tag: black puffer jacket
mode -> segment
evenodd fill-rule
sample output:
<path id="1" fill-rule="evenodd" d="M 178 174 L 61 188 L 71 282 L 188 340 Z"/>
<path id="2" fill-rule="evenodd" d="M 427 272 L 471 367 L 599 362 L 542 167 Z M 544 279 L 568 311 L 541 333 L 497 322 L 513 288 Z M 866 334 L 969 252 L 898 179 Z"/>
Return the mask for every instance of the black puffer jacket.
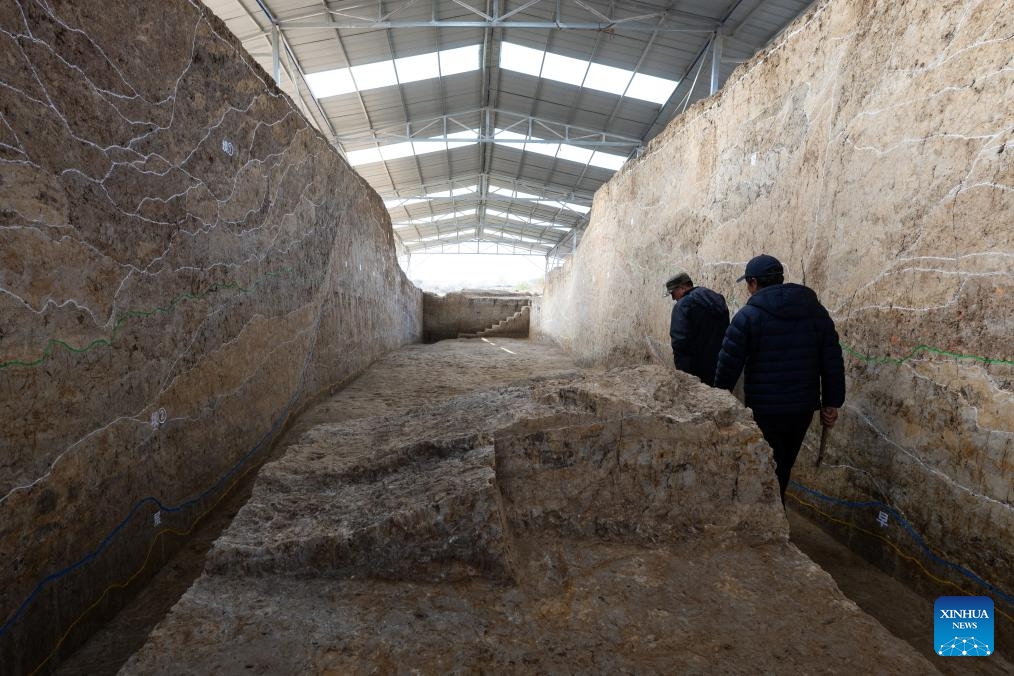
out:
<path id="1" fill-rule="evenodd" d="M 732 390 L 745 365 L 745 404 L 756 413 L 775 414 L 814 411 L 822 406 L 841 407 L 845 397 L 844 365 L 839 340 L 833 321 L 812 290 L 802 285 L 785 283 L 759 289 L 736 314 L 725 335 L 720 354 L 714 383 L 716 387 Z"/>
<path id="2" fill-rule="evenodd" d="M 714 378 L 719 349 L 729 323 L 729 311 L 723 296 L 705 287 L 695 287 L 674 305 L 671 316 L 670 333 L 675 365 L 679 369 L 696 376 L 710 386 Z"/>

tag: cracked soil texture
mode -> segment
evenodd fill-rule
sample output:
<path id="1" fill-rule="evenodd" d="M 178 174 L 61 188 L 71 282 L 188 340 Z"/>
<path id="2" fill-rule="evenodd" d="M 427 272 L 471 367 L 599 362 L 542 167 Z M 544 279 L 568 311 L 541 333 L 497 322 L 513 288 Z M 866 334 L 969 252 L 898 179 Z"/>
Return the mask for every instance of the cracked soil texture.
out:
<path id="1" fill-rule="evenodd" d="M 852 673 L 935 673 L 934 667 L 841 594 L 829 576 L 790 544 L 767 447 L 746 411 L 732 397 L 667 368 L 578 369 L 561 351 L 548 345 L 507 339 L 494 341 L 458 340 L 405 348 L 382 360 L 353 384 L 316 408 L 292 431 L 279 458 L 263 467 L 249 500 L 211 550 L 206 571 L 123 668 L 122 673 L 576 673 L 840 673 L 844 662 Z"/>

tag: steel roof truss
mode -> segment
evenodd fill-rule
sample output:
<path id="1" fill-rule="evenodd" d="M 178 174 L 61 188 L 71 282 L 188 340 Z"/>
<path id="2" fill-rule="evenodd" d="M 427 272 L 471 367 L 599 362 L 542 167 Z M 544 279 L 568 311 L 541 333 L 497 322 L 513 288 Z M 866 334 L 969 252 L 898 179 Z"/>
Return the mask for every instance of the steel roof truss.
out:
<path id="1" fill-rule="evenodd" d="M 621 147 L 636 148 L 642 144 L 642 139 L 598 130 L 590 129 L 533 116 L 514 113 L 509 111 L 481 108 L 459 112 L 419 121 L 410 120 L 397 126 L 379 127 L 364 133 L 340 134 L 335 139 L 342 144 L 374 143 L 380 145 L 387 143 L 413 141 L 501 143 L 515 144 L 528 143 L 564 143 L 585 147 Z M 517 118 L 508 124 L 499 126 L 500 132 L 509 132 L 521 127 L 524 131 L 526 139 L 514 139 L 498 138 L 489 132 L 484 134 L 478 129 L 483 125 L 470 125 L 458 119 L 470 115 L 478 115 L 480 120 L 489 114 L 498 118 Z M 474 137 L 450 137 L 451 130 L 477 132 Z M 537 138 L 532 135 L 536 128 L 551 134 L 553 138 Z M 426 136 L 422 134 L 435 129 L 441 129 L 442 136 Z"/>
<path id="2" fill-rule="evenodd" d="M 532 0 L 501 14 L 499 3 L 493 3 L 492 15 L 461 0 L 450 0 L 451 4 L 462 8 L 479 18 L 471 20 L 437 18 L 439 2 L 432 2 L 429 20 L 393 19 L 399 14 L 417 4 L 420 0 L 408 0 L 384 13 L 383 4 L 392 5 L 379 0 L 375 2 L 364 2 L 337 9 L 326 7 L 324 11 L 277 19 L 282 28 L 295 30 L 324 28 L 343 29 L 450 28 L 522 28 L 527 29 L 650 32 L 713 32 L 720 22 L 711 17 L 670 9 L 647 7 L 656 10 L 622 17 L 616 13 L 625 3 L 612 3 L 600 10 L 584 0 Z M 550 7 L 551 19 L 511 19 L 538 5 Z M 561 9 L 565 4 L 591 15 L 592 21 L 568 20 L 563 17 Z M 375 12 L 357 12 L 369 8 Z M 255 36 L 248 35 L 241 38 L 247 40 Z"/>

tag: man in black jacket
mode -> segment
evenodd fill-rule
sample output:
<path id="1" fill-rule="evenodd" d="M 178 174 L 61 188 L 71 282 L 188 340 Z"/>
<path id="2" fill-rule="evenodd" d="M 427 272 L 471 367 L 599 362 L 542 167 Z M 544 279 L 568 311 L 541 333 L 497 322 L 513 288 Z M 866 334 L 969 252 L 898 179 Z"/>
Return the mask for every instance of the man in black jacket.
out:
<path id="1" fill-rule="evenodd" d="M 676 368 L 696 376 L 710 386 L 714 378 L 718 354 L 726 329 L 729 325 L 729 313 L 724 296 L 704 287 L 696 287 L 687 273 L 682 272 L 666 281 L 666 293 L 677 302 L 671 310 L 670 335 Z"/>
<path id="2" fill-rule="evenodd" d="M 785 283 L 782 264 L 771 255 L 761 255 L 749 260 L 744 274 L 737 281 L 746 280 L 750 297 L 746 305 L 737 312 L 725 334 L 719 357 L 714 383 L 716 387 L 732 390 L 745 366 L 745 405 L 752 409 L 755 420 L 773 450 L 782 501 L 792 468 L 815 411 L 819 409 L 822 426 L 833 427 L 845 397 L 844 365 L 838 336 L 833 321 L 812 290 L 799 284 Z"/>

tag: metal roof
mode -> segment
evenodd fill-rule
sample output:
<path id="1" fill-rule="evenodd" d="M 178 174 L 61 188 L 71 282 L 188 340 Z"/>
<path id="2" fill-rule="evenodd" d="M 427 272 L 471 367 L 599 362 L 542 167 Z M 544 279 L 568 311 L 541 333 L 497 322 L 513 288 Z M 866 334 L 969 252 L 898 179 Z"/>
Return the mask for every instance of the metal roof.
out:
<path id="1" fill-rule="evenodd" d="M 593 194 L 616 170 L 572 159 L 592 151 L 631 158 L 689 104 L 715 91 L 738 64 L 750 58 L 811 4 L 812 0 L 376 0 L 336 2 L 300 0 L 205 0 L 258 62 L 298 104 L 308 118 L 344 155 L 414 141 L 467 137 L 468 143 L 451 149 L 355 165 L 356 170 L 388 201 L 395 232 L 407 251 L 556 254 L 568 249 L 586 221 Z M 505 43 L 679 82 L 666 103 L 657 103 L 500 68 L 500 52 Z M 306 75 L 473 45 L 479 45 L 479 70 L 315 99 L 307 83 Z M 501 142 L 506 132 L 538 139 L 524 148 Z M 557 156 L 546 155 L 563 143 Z"/>

